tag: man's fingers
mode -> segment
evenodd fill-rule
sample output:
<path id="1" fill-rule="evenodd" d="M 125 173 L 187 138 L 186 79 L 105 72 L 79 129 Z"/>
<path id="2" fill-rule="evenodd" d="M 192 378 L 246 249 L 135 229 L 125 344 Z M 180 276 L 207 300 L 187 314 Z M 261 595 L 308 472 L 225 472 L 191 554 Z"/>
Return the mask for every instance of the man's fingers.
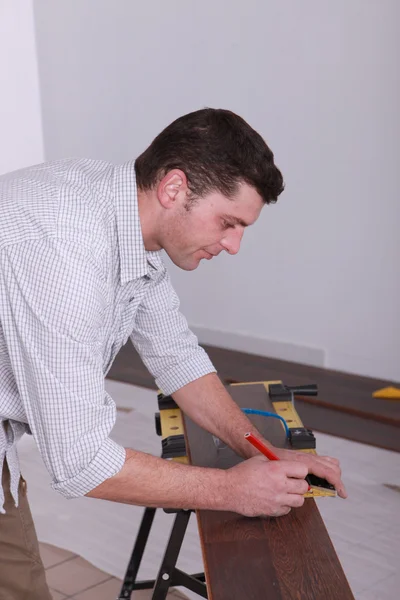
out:
<path id="1" fill-rule="evenodd" d="M 268 516 L 273 517 L 278 517 L 283 516 L 287 514 L 291 511 L 291 507 L 289 506 L 282 506 L 277 511 L 270 515 Z"/>
<path id="2" fill-rule="evenodd" d="M 340 461 L 337 459 L 333 457 L 325 456 L 318 456 L 318 458 L 323 460 L 337 465 L 338 466 L 340 465 Z"/>
<path id="3" fill-rule="evenodd" d="M 343 498 L 347 498 L 347 492 L 341 478 L 340 462 L 335 458 L 331 457 L 314 455 L 288 450 L 276 449 L 277 454 L 281 459 L 281 463 L 286 465 L 285 470 L 286 476 L 300 479 L 304 479 L 308 473 L 312 473 L 321 478 L 325 479 L 334 486 L 339 496 Z M 293 455 L 295 460 L 290 460 Z M 301 465 L 302 468 L 297 468 Z"/>
<path id="4" fill-rule="evenodd" d="M 324 456 L 320 457 L 328 469 L 329 468 L 333 469 L 333 473 L 332 478 L 336 478 L 336 481 L 331 481 L 328 476 L 324 478 L 328 479 L 334 485 L 337 491 L 339 496 L 346 499 L 348 495 L 345 487 L 341 477 L 342 474 L 339 460 L 331 457 Z"/>
<path id="5" fill-rule="evenodd" d="M 308 490 L 309 485 L 305 479 L 291 478 L 287 478 L 286 490 L 288 494 L 296 494 L 301 496 L 305 494 Z"/>
<path id="6" fill-rule="evenodd" d="M 335 487 L 339 496 L 343 498 L 347 498 L 347 492 L 341 478 L 341 470 L 338 462 L 335 459 L 327 460 L 331 457 L 323 457 L 315 456 L 312 461 L 309 462 L 309 472 L 325 479 Z"/>
<path id="7" fill-rule="evenodd" d="M 284 469 L 285 474 L 289 478 L 293 478 L 304 479 L 308 475 L 309 469 L 307 465 L 303 463 L 286 460 L 280 463 Z"/>
<path id="8" fill-rule="evenodd" d="M 285 505 L 291 506 L 293 508 L 297 508 L 303 506 L 305 499 L 303 495 L 301 494 L 288 494 L 285 500 Z"/>
<path id="9" fill-rule="evenodd" d="M 292 502 L 293 502 L 292 506 L 297 508 L 303 506 L 305 499 L 303 495 L 292 494 L 291 497 L 293 498 Z"/>

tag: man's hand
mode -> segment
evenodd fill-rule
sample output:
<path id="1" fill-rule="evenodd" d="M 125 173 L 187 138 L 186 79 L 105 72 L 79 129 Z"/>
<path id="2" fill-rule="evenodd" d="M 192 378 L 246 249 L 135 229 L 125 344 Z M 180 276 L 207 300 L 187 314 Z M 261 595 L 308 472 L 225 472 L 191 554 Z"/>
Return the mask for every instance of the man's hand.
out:
<path id="1" fill-rule="evenodd" d="M 292 507 L 299 507 L 303 505 L 308 485 L 304 478 L 308 472 L 307 466 L 297 461 L 269 461 L 261 455 L 250 458 L 227 470 L 192 466 L 180 464 L 130 449 L 126 449 L 126 461 L 121 471 L 86 494 L 90 497 L 150 507 L 194 509 L 231 511 L 247 516 L 280 516 L 288 513 Z"/>
<path id="2" fill-rule="evenodd" d="M 233 400 L 215 373 L 210 373 L 186 385 L 173 394 L 174 399 L 183 411 L 196 423 L 229 445 L 238 455 L 248 459 L 254 456 L 258 456 L 259 452 L 248 443 L 244 437 L 245 433 L 251 431 L 272 449 L 281 460 L 301 463 L 307 467 L 307 472 L 325 479 L 335 486 L 339 496 L 346 499 L 347 493 L 341 478 L 341 472 L 338 459 L 289 450 L 275 448 L 258 433 L 250 421 Z"/>
<path id="3" fill-rule="evenodd" d="M 289 461 L 295 461 L 304 465 L 307 467 L 309 473 L 312 473 L 319 477 L 325 479 L 335 487 L 339 496 L 343 498 L 347 498 L 347 493 L 344 485 L 341 479 L 341 472 L 339 460 L 335 458 L 324 456 L 320 456 L 303 452 L 284 449 L 274 447 L 273 450 L 277 455 L 280 460 Z"/>
<path id="4" fill-rule="evenodd" d="M 307 466 L 298 461 L 268 461 L 264 456 L 255 456 L 231 468 L 227 472 L 230 493 L 230 505 L 227 509 L 249 517 L 262 516 L 269 516 L 276 517 L 284 515 L 290 512 L 291 508 L 302 506 L 305 500 L 303 495 L 308 491 L 308 485 L 304 478 L 308 473 Z"/>

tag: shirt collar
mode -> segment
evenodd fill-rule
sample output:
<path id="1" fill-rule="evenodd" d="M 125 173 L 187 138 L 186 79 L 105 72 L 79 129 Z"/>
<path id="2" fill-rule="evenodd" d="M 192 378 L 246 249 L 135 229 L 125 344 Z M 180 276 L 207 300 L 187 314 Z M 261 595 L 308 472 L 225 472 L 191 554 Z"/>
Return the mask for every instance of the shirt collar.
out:
<path id="1" fill-rule="evenodd" d="M 130 161 L 114 168 L 113 185 L 113 191 L 117 225 L 118 241 L 120 260 L 120 279 L 122 285 L 132 280 L 145 276 L 154 277 L 157 271 L 163 269 L 163 264 L 160 251 L 146 251 L 144 244 L 140 222 L 134 161 Z"/>

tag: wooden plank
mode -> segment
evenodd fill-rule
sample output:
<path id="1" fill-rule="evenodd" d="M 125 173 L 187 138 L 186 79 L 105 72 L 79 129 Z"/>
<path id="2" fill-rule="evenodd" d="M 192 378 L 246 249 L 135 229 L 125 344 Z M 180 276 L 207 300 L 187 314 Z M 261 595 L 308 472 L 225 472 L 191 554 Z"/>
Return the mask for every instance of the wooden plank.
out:
<path id="1" fill-rule="evenodd" d="M 197 511 L 198 522 L 210 600 L 241 600 L 245 599 L 263 600 L 320 600 L 325 597 L 331 600 L 355 600 L 314 500 L 308 498 L 300 509 L 293 509 L 289 515 L 277 518 L 247 518 L 234 513 L 214 511 Z M 229 468 L 242 460 L 230 448 L 217 443 L 213 437 L 184 416 L 186 441 L 191 464 L 219 468 Z M 263 385 L 231 387 L 229 391 L 241 408 L 254 408 L 262 410 L 272 410 L 272 405 Z M 280 421 L 251 415 L 251 420 L 272 443 L 281 447 L 287 443 Z M 328 498 L 324 500 L 336 502 L 341 500 Z"/>
<path id="2" fill-rule="evenodd" d="M 352 414 L 342 412 L 340 409 L 327 406 L 324 402 L 319 405 L 310 403 L 299 397 L 296 401 L 296 408 L 305 426 L 314 430 L 340 437 L 393 451 L 400 452 L 400 430 L 399 426 L 393 423 L 389 423 L 377 422 L 369 418 L 365 418 Z"/>

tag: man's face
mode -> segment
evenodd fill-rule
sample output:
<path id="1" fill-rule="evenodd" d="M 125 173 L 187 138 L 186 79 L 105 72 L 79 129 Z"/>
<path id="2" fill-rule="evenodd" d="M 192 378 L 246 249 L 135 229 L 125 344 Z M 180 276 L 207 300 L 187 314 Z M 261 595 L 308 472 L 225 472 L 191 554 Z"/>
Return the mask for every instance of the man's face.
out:
<path id="1" fill-rule="evenodd" d="M 169 219 L 163 238 L 163 247 L 173 262 L 179 267 L 187 271 L 196 269 L 202 259 L 210 260 L 224 250 L 231 254 L 236 254 L 239 250 L 245 227 L 253 224 L 259 216 L 263 205 L 263 200 L 255 189 L 246 184 L 241 184 L 234 199 L 229 199 L 219 192 L 213 192 L 204 197 L 197 200 L 188 209 L 186 203 L 178 204 Z"/>

